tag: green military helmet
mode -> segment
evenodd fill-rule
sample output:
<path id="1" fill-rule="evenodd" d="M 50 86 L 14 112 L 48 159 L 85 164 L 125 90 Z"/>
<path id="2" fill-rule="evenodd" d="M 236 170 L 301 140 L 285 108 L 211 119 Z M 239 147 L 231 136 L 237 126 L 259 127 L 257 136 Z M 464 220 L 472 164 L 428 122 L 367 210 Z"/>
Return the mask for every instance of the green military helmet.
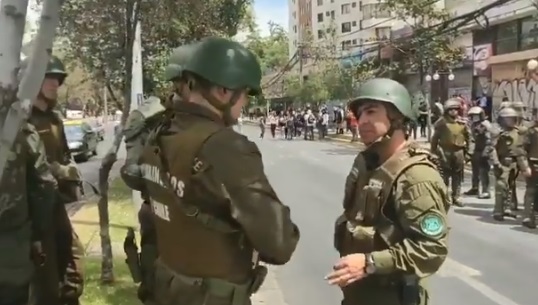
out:
<path id="1" fill-rule="evenodd" d="M 183 45 L 172 50 L 169 59 L 168 64 L 165 69 L 164 74 L 166 81 L 173 81 L 174 79 L 182 76 L 183 67 L 188 60 L 189 60 L 193 53 L 196 43 L 193 44 Z"/>
<path id="2" fill-rule="evenodd" d="M 248 89 L 250 95 L 256 95 L 261 93 L 261 67 L 254 53 L 239 43 L 225 38 L 210 37 L 202 40 L 194 45 L 193 54 L 185 65 L 183 71 L 190 72 L 214 84 L 231 90 Z"/>
<path id="3" fill-rule="evenodd" d="M 165 69 L 164 74 L 165 80 L 168 81 L 172 81 L 177 78 L 182 76 L 182 67 L 178 65 L 172 64 L 168 64 Z"/>
<path id="4" fill-rule="evenodd" d="M 55 56 L 51 56 L 51 57 L 47 65 L 47 70 L 46 68 L 45 76 L 56 76 L 58 79 L 61 86 L 68 74 L 67 73 L 65 67 L 63 63 L 59 58 Z"/>
<path id="5" fill-rule="evenodd" d="M 470 108 L 468 112 L 468 115 L 480 115 L 484 114 L 484 112 L 483 108 L 482 108 L 478 106 L 474 106 Z"/>
<path id="6" fill-rule="evenodd" d="M 361 103 L 369 101 L 377 101 L 393 105 L 403 116 L 410 120 L 416 120 L 417 114 L 413 107 L 411 97 L 407 89 L 400 83 L 388 78 L 374 78 L 363 83 L 359 88 L 357 97 L 352 100 L 349 104 L 350 108 L 355 114 Z"/>
<path id="7" fill-rule="evenodd" d="M 454 98 L 450 98 L 444 103 L 443 107 L 444 111 L 447 111 L 453 109 L 459 109 L 461 108 L 461 104 L 460 100 Z"/>
<path id="8" fill-rule="evenodd" d="M 499 117 L 502 118 L 518 117 L 519 115 L 517 111 L 511 107 L 506 107 L 502 109 L 501 109 L 498 114 Z"/>
<path id="9" fill-rule="evenodd" d="M 63 63 L 59 58 L 55 56 L 51 56 L 47 64 L 45 72 L 45 76 L 52 76 L 58 79 L 61 86 L 68 75 L 66 71 L 65 67 Z M 19 75 L 19 80 L 21 79 L 29 64 L 29 58 L 25 58 L 20 64 Z"/>

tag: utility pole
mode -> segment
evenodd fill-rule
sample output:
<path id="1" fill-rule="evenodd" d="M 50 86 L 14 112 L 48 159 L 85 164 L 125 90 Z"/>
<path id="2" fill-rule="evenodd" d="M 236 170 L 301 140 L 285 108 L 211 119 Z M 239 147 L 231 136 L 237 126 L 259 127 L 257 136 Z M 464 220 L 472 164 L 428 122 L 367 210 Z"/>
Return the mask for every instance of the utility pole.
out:
<path id="1" fill-rule="evenodd" d="M 299 65 L 299 83 L 302 88 L 303 82 L 303 54 L 303 44 L 301 43 L 300 42 L 298 47 Z"/>
<path id="2" fill-rule="evenodd" d="M 108 110 L 107 93 L 107 88 L 106 85 L 103 89 L 103 123 L 105 127 L 106 128 L 108 121 Z"/>

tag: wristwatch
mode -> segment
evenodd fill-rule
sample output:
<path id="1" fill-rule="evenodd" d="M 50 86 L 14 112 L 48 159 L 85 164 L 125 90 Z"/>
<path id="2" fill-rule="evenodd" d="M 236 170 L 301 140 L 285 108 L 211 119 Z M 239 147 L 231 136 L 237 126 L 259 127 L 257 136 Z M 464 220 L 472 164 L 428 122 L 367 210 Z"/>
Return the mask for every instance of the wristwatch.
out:
<path id="1" fill-rule="evenodd" d="M 365 270 L 366 274 L 370 275 L 375 273 L 376 272 L 376 268 L 374 260 L 372 255 L 370 254 L 372 253 L 369 253 L 365 254 L 365 256 L 366 261 Z"/>

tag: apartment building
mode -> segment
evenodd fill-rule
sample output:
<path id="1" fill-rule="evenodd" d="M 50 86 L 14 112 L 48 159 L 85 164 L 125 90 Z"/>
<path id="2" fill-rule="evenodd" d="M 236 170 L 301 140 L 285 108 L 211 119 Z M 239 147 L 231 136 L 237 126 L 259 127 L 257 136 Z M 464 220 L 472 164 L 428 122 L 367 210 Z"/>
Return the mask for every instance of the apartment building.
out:
<path id="1" fill-rule="evenodd" d="M 290 56 L 296 52 L 298 47 L 305 40 L 307 30 L 312 34 L 315 45 L 329 48 L 328 44 L 334 44 L 334 52 L 344 60 L 352 58 L 360 60 L 364 57 L 362 51 L 369 50 L 379 41 L 390 37 L 392 28 L 400 22 L 391 17 L 390 13 L 382 9 L 379 0 L 289 0 L 290 20 L 289 24 L 290 42 Z M 375 52 L 369 52 L 367 56 L 377 55 Z M 306 16 L 309 12 L 311 16 Z"/>
<path id="2" fill-rule="evenodd" d="M 465 49 L 466 58 L 462 64 L 454 70 L 455 80 L 447 83 L 448 94 L 467 92 L 468 98 L 473 100 L 480 97 L 487 97 L 489 109 L 495 110 L 504 97 L 517 101 L 522 101 L 530 108 L 538 108 L 538 84 L 529 77 L 526 65 L 529 60 L 538 58 L 538 21 L 535 17 L 538 11 L 532 1 L 526 0 L 514 0 L 506 4 L 490 10 L 486 13 L 488 22 L 483 18 L 479 18 L 478 22 L 470 25 L 461 31 L 462 35 L 454 43 Z M 470 12 L 493 2 L 495 0 L 484 0 L 473 2 L 462 0 L 445 0 L 446 9 L 456 16 Z"/>

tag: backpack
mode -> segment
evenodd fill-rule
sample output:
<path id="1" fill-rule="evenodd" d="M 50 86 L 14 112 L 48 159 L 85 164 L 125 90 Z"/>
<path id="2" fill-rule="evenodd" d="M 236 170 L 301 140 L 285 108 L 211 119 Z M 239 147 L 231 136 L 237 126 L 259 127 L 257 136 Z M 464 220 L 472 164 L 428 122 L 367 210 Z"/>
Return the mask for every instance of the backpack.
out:
<path id="1" fill-rule="evenodd" d="M 310 115 L 307 120 L 308 123 L 311 124 L 315 123 L 316 120 L 314 116 L 312 115 Z"/>

